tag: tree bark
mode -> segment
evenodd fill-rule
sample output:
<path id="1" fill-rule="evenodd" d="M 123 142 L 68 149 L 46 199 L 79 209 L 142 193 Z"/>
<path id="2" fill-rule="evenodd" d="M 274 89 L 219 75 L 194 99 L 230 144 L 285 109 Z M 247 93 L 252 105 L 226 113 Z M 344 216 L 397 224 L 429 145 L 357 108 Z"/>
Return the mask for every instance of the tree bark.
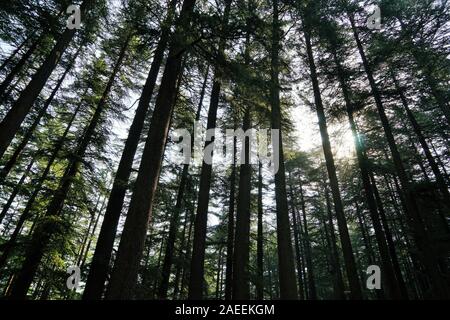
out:
<path id="1" fill-rule="evenodd" d="M 257 207 L 258 205 L 257 226 L 257 270 L 256 293 L 256 300 L 264 300 L 264 246 L 263 223 L 263 200 L 262 202 L 263 194 L 262 168 L 262 164 L 263 163 L 259 162 L 258 167 L 258 200 Z"/>
<path id="2" fill-rule="evenodd" d="M 229 202 L 227 228 L 227 250 L 226 269 L 225 292 L 225 300 L 232 300 L 232 289 L 233 267 L 234 238 L 235 228 L 235 221 L 234 217 L 235 205 L 235 193 L 236 171 L 236 136 L 233 139 L 233 160 L 230 177 L 230 189 Z"/>
<path id="3" fill-rule="evenodd" d="M 24 187 L 23 185 L 26 178 L 27 178 L 34 163 L 36 158 L 36 155 L 35 158 L 34 156 L 26 167 L 24 172 L 21 177 L 12 191 L 8 200 L 3 207 L 1 212 L 0 215 L 0 224 L 6 215 L 16 197 L 23 188 Z"/>
<path id="4" fill-rule="evenodd" d="M 236 223 L 233 274 L 233 300 L 250 300 L 250 276 L 249 272 L 250 242 L 250 212 L 251 190 L 251 182 L 252 170 L 250 160 L 250 139 L 245 138 L 242 142 L 242 148 L 240 166 L 238 194 L 237 202 Z M 251 128 L 251 121 L 250 108 L 246 107 L 243 120 L 243 131 L 245 132 Z"/>

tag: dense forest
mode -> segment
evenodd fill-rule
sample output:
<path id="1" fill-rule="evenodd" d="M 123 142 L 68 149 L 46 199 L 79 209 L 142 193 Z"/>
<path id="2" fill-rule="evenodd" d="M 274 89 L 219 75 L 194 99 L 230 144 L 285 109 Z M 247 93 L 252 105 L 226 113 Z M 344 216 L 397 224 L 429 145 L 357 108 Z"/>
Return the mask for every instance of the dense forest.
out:
<path id="1" fill-rule="evenodd" d="M 450 299 L 450 1 L 443 0 L 2 0 L 0 17 L 0 299 L 67 300 L 185 299 L 248 300 L 317 300 Z M 255 155 L 252 135 L 233 135 L 230 145 L 223 145 L 206 130 L 224 133 L 228 130 L 270 132 L 269 161 Z M 208 151 L 211 161 L 183 152 L 181 145 Z M 176 137 L 181 128 L 191 136 Z"/>

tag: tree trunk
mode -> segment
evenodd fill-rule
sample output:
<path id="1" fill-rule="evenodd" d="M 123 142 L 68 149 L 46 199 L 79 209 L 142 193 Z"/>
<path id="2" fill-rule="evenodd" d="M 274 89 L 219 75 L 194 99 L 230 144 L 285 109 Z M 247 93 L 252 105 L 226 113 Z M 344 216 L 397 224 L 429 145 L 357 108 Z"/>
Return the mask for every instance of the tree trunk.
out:
<path id="1" fill-rule="evenodd" d="M 244 138 L 242 145 L 242 150 L 241 154 L 237 205 L 236 226 L 234 256 L 233 273 L 233 300 L 250 300 L 250 276 L 249 272 L 250 242 L 250 215 L 251 189 L 251 182 L 252 170 L 250 160 L 250 139 Z M 245 132 L 251 128 L 251 119 L 250 108 L 246 107 L 243 120 L 243 131 Z"/>
<path id="2" fill-rule="evenodd" d="M 200 177 L 199 195 L 196 218 L 194 228 L 194 234 L 192 256 L 190 269 L 189 290 L 189 299 L 196 300 L 203 298 L 204 276 L 204 264 L 205 256 L 207 224 L 207 217 L 211 183 L 212 165 L 203 161 Z M 208 114 L 207 129 L 215 129 L 216 125 L 217 113 L 221 88 L 221 81 L 220 68 L 216 66 L 214 72 L 214 78 Z M 223 18 L 222 31 L 226 31 L 228 23 L 229 13 L 231 4 L 231 0 L 226 0 Z M 218 49 L 219 54 L 223 55 L 226 43 L 224 37 L 222 37 L 219 44 Z M 214 138 L 205 143 L 205 149 L 214 145 Z M 213 155 L 211 151 L 211 161 Z"/>
<path id="3" fill-rule="evenodd" d="M 425 137 L 423 133 L 420 125 L 416 119 L 415 115 L 411 110 L 403 89 L 401 87 L 393 72 L 391 72 L 391 76 L 395 84 L 396 90 L 400 97 L 408 118 L 417 137 L 423 150 L 434 175 L 439 189 L 441 193 L 448 208 L 450 209 L 450 194 L 446 183 L 432 154 Z"/>
<path id="4" fill-rule="evenodd" d="M 257 207 L 258 205 L 257 225 L 257 269 L 256 292 L 256 300 L 264 300 L 264 246 L 263 223 L 263 193 L 262 168 L 262 164 L 263 163 L 259 162 L 258 167 L 258 200 Z"/>
<path id="5" fill-rule="evenodd" d="M 275 194 L 277 218 L 277 243 L 279 270 L 280 298 L 283 300 L 293 300 L 298 299 L 298 292 L 297 288 L 290 226 L 286 187 L 285 165 L 284 160 L 281 125 L 280 94 L 279 72 L 280 64 L 279 58 L 281 35 L 281 28 L 279 18 L 278 0 L 273 0 L 272 27 L 271 52 L 271 78 L 270 93 L 271 115 L 271 125 L 273 130 L 279 130 L 279 134 L 280 138 L 278 148 L 279 160 L 279 167 L 277 172 L 275 172 Z M 273 147 L 278 147 L 274 144 Z"/>
<path id="6" fill-rule="evenodd" d="M 382 272 L 385 276 L 382 278 L 384 284 L 383 288 L 388 298 L 393 299 L 397 299 L 406 298 L 400 291 L 395 277 L 395 273 L 390 259 L 389 252 L 385 237 L 380 220 L 370 180 L 368 166 L 369 165 L 368 160 L 364 153 L 364 147 L 359 137 L 355 121 L 353 115 L 353 107 L 346 79 L 344 77 L 342 66 L 337 56 L 335 48 L 333 48 L 333 56 L 338 72 L 338 76 L 346 105 L 347 114 L 355 144 L 355 148 L 357 155 L 357 160 L 361 175 L 365 196 L 375 233 L 381 258 Z"/>
<path id="7" fill-rule="evenodd" d="M 327 124 L 320 91 L 311 43 L 310 32 L 306 27 L 304 32 L 311 76 L 315 99 L 315 103 L 319 126 L 322 139 L 322 143 L 330 184 L 338 225 L 341 243 L 344 256 L 344 260 L 350 287 L 350 293 L 351 299 L 362 300 L 362 294 L 356 264 L 345 215 L 341 198 L 335 164 L 328 133 Z"/>
<path id="8" fill-rule="evenodd" d="M 381 197 L 379 193 L 375 178 L 372 171 L 370 173 L 371 182 L 373 187 L 374 193 L 377 203 L 378 210 L 386 237 L 387 242 L 390 255 L 395 274 L 402 296 L 406 298 L 408 297 L 408 294 L 406 286 L 401 270 L 400 265 L 396 251 L 396 247 L 390 230 L 390 226 L 389 226 Z"/>
<path id="9" fill-rule="evenodd" d="M 94 236 L 97 229 L 97 226 L 103 211 L 106 204 L 106 200 L 104 200 L 98 212 L 91 232 L 90 233 L 88 242 L 81 260 L 81 263 L 78 264 L 81 270 L 83 270 L 88 256 L 92 241 Z"/>
<path id="10" fill-rule="evenodd" d="M 41 191 L 43 185 L 47 178 L 51 168 L 55 161 L 66 140 L 73 123 L 83 103 L 79 103 L 70 120 L 63 134 L 59 139 L 54 148 L 47 162 L 47 164 L 42 174 L 37 182 L 33 192 L 30 196 L 24 209 L 18 221 L 17 221 L 15 229 L 8 241 L 4 246 L 3 252 L 0 258 L 0 270 L 5 265 L 14 246 L 16 242 L 22 228 L 24 224 L 32 215 L 32 210 L 38 195 Z M 29 233 L 34 229 L 34 224 Z"/>
<path id="11" fill-rule="evenodd" d="M 299 292 L 299 296 L 300 300 L 305 300 L 303 280 L 302 255 L 300 248 L 301 247 L 300 240 L 300 231 L 299 233 L 300 225 L 300 221 L 297 221 L 297 210 L 294 196 L 291 176 L 291 172 L 288 172 L 288 178 L 289 184 L 288 182 L 290 197 L 290 203 L 292 215 L 293 228 L 294 236 L 294 246 L 296 259 L 297 275 L 298 284 Z"/>
<path id="12" fill-rule="evenodd" d="M 233 139 L 233 160 L 230 177 L 230 191 L 229 200 L 227 234 L 227 250 L 226 269 L 225 292 L 225 300 L 232 300 L 232 292 L 233 262 L 235 223 L 234 215 L 235 199 L 235 193 L 236 171 L 236 136 Z"/>
<path id="13" fill-rule="evenodd" d="M 30 40 L 34 35 L 36 31 L 33 31 L 32 33 L 25 38 L 15 50 L 11 53 L 9 57 L 4 60 L 0 66 L 0 72 L 2 72 L 6 67 L 22 49 Z"/>
<path id="14" fill-rule="evenodd" d="M 301 206 L 303 218 L 304 230 L 305 250 L 306 262 L 308 270 L 308 278 L 309 298 L 312 300 L 317 300 L 317 295 L 316 291 L 315 282 L 314 269 L 312 261 L 312 254 L 310 241 L 308 229 L 308 225 L 306 215 L 306 205 L 303 192 L 303 187 L 304 186 L 300 185 L 300 194 Z"/>

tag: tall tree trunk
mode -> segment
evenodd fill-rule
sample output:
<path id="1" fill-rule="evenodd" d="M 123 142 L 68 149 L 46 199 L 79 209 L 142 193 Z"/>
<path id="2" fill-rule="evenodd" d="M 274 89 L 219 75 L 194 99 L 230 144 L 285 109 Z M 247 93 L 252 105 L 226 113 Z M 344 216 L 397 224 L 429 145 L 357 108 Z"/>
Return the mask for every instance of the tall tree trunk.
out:
<path id="1" fill-rule="evenodd" d="M 438 255 L 435 248 L 431 243 L 430 237 L 425 229 L 422 217 L 420 213 L 405 169 L 392 132 L 384 107 L 381 96 L 374 78 L 371 67 L 367 58 L 356 27 L 353 15 L 350 12 L 348 15 L 358 49 L 371 89 L 388 144 L 391 152 L 395 168 L 402 187 L 402 191 L 405 202 L 407 220 L 414 237 L 420 255 L 421 261 L 426 269 L 432 287 L 432 291 L 431 295 L 436 298 L 443 298 L 449 295 L 446 283 L 442 276 L 438 266 Z"/>
<path id="2" fill-rule="evenodd" d="M 313 53 L 309 27 L 307 26 L 304 31 L 305 40 L 310 70 L 310 74 L 314 92 L 315 100 L 315 104 L 322 141 L 323 150 L 325 158 L 336 215 L 338 224 L 339 232 L 344 258 L 345 265 L 350 287 L 350 295 L 352 299 L 362 300 L 362 293 L 352 246 L 348 230 L 348 228 L 341 198 L 335 164 L 330 142 L 324 108 L 323 105 L 321 95 Z"/>
<path id="3" fill-rule="evenodd" d="M 182 207 L 182 203 L 184 199 L 184 194 L 188 176 L 189 164 L 184 163 L 182 171 L 174 212 L 171 218 L 167 242 L 162 270 L 162 276 L 158 295 L 159 299 L 167 299 L 167 293 L 169 285 L 169 281 L 171 270 L 177 230 L 178 230 L 179 217 Z M 199 102 L 196 113 L 195 122 L 200 121 L 200 115 L 204 97 L 208 76 L 209 67 L 208 67 L 203 84 Z M 194 144 L 193 134 L 194 133 L 192 129 L 191 142 L 191 151 Z"/>
<path id="4" fill-rule="evenodd" d="M 223 248 L 221 244 L 218 251 L 218 254 L 217 269 L 216 276 L 216 283 L 215 296 L 216 300 L 219 300 L 221 288 L 221 284 L 220 279 L 222 267 L 222 252 Z"/>
<path id="5" fill-rule="evenodd" d="M 251 189 L 251 182 L 252 170 L 250 160 L 250 138 L 243 137 L 242 145 L 242 150 L 240 158 L 240 167 L 236 219 L 235 245 L 234 252 L 233 277 L 233 300 L 250 300 L 250 276 L 249 272 L 250 242 L 250 215 Z M 246 107 L 243 119 L 243 131 L 245 132 L 251 128 L 251 120 L 250 107 Z"/>
<path id="6" fill-rule="evenodd" d="M 257 204 L 258 208 L 257 221 L 257 269 L 256 292 L 256 300 L 264 300 L 264 245 L 263 222 L 263 192 L 262 169 L 262 164 L 260 161 L 258 164 L 258 197 Z"/>
<path id="7" fill-rule="evenodd" d="M 225 300 L 232 300 L 232 289 L 233 267 L 234 238 L 235 228 L 235 221 L 234 217 L 235 205 L 235 193 L 236 171 L 236 136 L 233 139 L 233 156 L 231 172 L 229 180 L 230 180 L 230 189 L 228 214 L 227 229 L 227 250 L 226 269 L 225 292 Z M 236 131 L 236 124 L 234 128 Z"/>
<path id="8" fill-rule="evenodd" d="M 181 244 L 180 245 L 177 253 L 178 261 L 176 265 L 175 277 L 174 282 L 174 289 L 172 299 L 176 300 L 178 298 L 178 294 L 180 290 L 180 281 L 182 278 L 182 270 L 184 266 L 184 262 L 183 264 L 185 258 L 184 251 L 186 244 L 186 242 L 187 234 L 186 234 L 188 227 L 187 227 L 189 219 L 189 211 L 185 209 L 185 215 L 183 225 Z"/>
<path id="9" fill-rule="evenodd" d="M 98 208 L 100 204 L 100 194 L 97 198 L 96 203 L 94 208 L 91 212 L 90 210 L 91 218 L 90 216 L 88 227 L 82 239 L 81 247 L 77 255 L 76 264 L 78 266 L 80 265 L 81 261 L 82 261 L 89 237 L 91 233 L 91 228 L 92 226 L 95 222 L 96 218 L 96 214 L 99 208 Z"/>
<path id="10" fill-rule="evenodd" d="M 309 298 L 312 300 L 317 300 L 317 295 L 315 283 L 314 269 L 312 261 L 312 256 L 311 245 L 309 236 L 308 225 L 306 215 L 306 204 L 303 191 L 303 187 L 300 183 L 299 189 L 300 187 L 300 195 L 301 207 L 303 218 L 304 230 L 305 250 L 306 262 L 308 270 L 308 278 Z"/>
<path id="11" fill-rule="evenodd" d="M 288 175 L 288 183 L 289 189 L 290 203 L 292 215 L 292 220 L 294 236 L 294 245 L 296 261 L 297 272 L 297 276 L 299 292 L 299 296 L 300 300 L 304 300 L 305 298 L 304 292 L 303 277 L 302 258 L 302 254 L 300 248 L 301 244 L 300 243 L 300 231 L 299 233 L 300 225 L 300 221 L 297 221 L 297 211 L 296 204 L 293 191 L 291 173 L 289 170 Z"/>
<path id="12" fill-rule="evenodd" d="M 156 192 L 163 156 L 176 95 L 176 86 L 181 70 L 185 46 L 181 41 L 185 38 L 183 35 L 190 22 L 195 0 L 185 0 L 183 4 L 175 33 L 171 43 L 164 71 L 154 109 L 139 169 L 120 243 L 106 296 L 109 299 L 124 299 L 131 298 L 136 284 L 136 280 L 143 251 L 147 230 L 147 225 L 151 217 L 153 200 Z"/>
<path id="13" fill-rule="evenodd" d="M 280 298 L 284 300 L 293 300 L 298 299 L 298 292 L 297 288 L 290 226 L 287 198 L 285 168 L 282 138 L 281 125 L 280 92 L 279 73 L 280 63 L 279 59 L 281 35 L 281 28 L 279 18 L 279 0 L 273 0 L 271 51 L 271 74 L 270 93 L 271 115 L 271 125 L 273 130 L 279 130 L 279 146 L 273 145 L 274 148 L 278 146 L 279 164 L 278 170 L 275 174 L 275 194 L 277 218 L 277 243 L 279 270 Z"/>
<path id="14" fill-rule="evenodd" d="M 131 34 L 129 34 L 123 44 L 116 62 L 100 99 L 97 105 L 93 116 L 75 152 L 74 156 L 70 161 L 62 178 L 60 184 L 48 206 L 44 217 L 58 217 L 61 211 L 70 188 L 74 179 L 78 173 L 82 160 L 91 141 L 96 129 L 101 121 L 101 116 L 107 104 L 108 97 L 114 82 L 121 66 L 131 39 Z M 47 219 L 47 222 L 43 222 L 33 233 L 30 245 L 27 250 L 25 260 L 11 291 L 11 297 L 14 299 L 24 299 L 31 284 L 42 258 L 54 232 L 51 219 Z"/>
<path id="15" fill-rule="evenodd" d="M 334 269 L 335 273 L 335 286 L 337 289 L 337 295 L 338 299 L 342 299 L 345 300 L 345 287 L 342 274 L 342 271 L 337 244 L 337 242 L 333 220 L 331 201 L 329 193 L 328 185 L 325 185 L 325 195 L 327 211 L 328 222 L 332 247 L 333 259 L 333 263 L 332 265 Z"/>
<path id="16" fill-rule="evenodd" d="M 155 51 L 149 73 L 145 82 L 136 112 L 128 134 L 113 184 L 95 250 L 83 295 L 83 300 L 97 300 L 101 298 L 104 290 L 104 286 L 108 273 L 110 260 L 116 234 L 118 224 L 122 210 L 131 172 L 133 162 L 150 104 L 150 102 L 162 62 L 169 38 L 170 28 L 173 18 L 177 0 L 171 0 L 165 21 L 163 22 L 162 33 Z"/>
<path id="17" fill-rule="evenodd" d="M 33 76 L 31 80 L 21 94 L 0 124 L 0 158 L 3 156 L 7 148 L 11 142 L 34 103 L 36 99 L 45 85 L 52 72 L 59 62 L 63 54 L 76 33 L 77 29 L 67 29 L 66 28 L 43 63 Z M 81 14 L 83 14 L 95 1 L 84 0 L 80 7 Z"/>
<path id="18" fill-rule="evenodd" d="M 189 291 L 189 299 L 203 299 L 204 275 L 204 266 L 206 242 L 207 222 L 207 217 L 211 183 L 212 165 L 203 161 L 200 177 L 199 195 L 196 218 L 194 228 L 194 234 L 191 265 L 190 268 Z M 218 105 L 221 88 L 221 69 L 216 65 L 214 72 L 214 77 L 207 122 L 207 129 L 215 129 L 216 125 Z M 230 9 L 232 0 L 226 0 L 222 25 L 222 32 L 226 33 Z M 223 55 L 226 43 L 224 36 L 219 41 L 218 51 L 220 55 Z M 205 149 L 214 146 L 214 136 L 213 138 L 205 143 Z M 211 151 L 211 162 L 213 155 Z"/>

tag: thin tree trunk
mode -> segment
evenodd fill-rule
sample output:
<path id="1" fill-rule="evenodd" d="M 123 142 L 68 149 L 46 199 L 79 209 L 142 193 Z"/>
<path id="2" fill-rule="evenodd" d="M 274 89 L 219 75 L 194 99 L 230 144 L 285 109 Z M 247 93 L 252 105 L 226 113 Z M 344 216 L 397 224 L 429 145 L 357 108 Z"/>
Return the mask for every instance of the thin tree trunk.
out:
<path id="1" fill-rule="evenodd" d="M 416 119 L 415 115 L 411 110 L 403 89 L 401 88 L 399 83 L 393 72 L 391 72 L 391 76 L 394 82 L 397 91 L 400 97 L 408 118 L 423 150 L 434 175 L 439 189 L 449 210 L 450 208 L 450 194 L 446 183 L 432 154 L 425 137 L 423 133 L 420 125 Z"/>
<path id="2" fill-rule="evenodd" d="M 35 31 L 32 32 L 32 33 L 25 38 L 15 50 L 11 53 L 9 57 L 4 60 L 0 66 L 0 72 L 2 72 L 6 67 L 22 49 L 30 40 L 35 33 Z"/>
<path id="3" fill-rule="evenodd" d="M 96 201 L 95 207 L 93 211 L 91 211 L 91 218 L 90 216 L 88 227 L 83 237 L 81 247 L 78 254 L 77 255 L 77 260 L 76 265 L 79 266 L 84 256 L 84 254 L 89 237 L 91 233 L 91 228 L 92 226 L 95 222 L 96 218 L 95 214 L 97 213 L 99 204 L 100 204 L 100 197 L 99 195 Z"/>
<path id="4" fill-rule="evenodd" d="M 251 182 L 252 170 L 250 160 L 250 141 L 244 136 L 242 143 L 242 150 L 240 160 L 240 167 L 236 219 L 235 245 L 234 252 L 233 277 L 233 300 L 250 300 L 250 276 L 249 272 L 250 242 L 250 213 L 251 189 Z M 243 123 L 243 131 L 245 132 L 251 128 L 251 119 L 250 108 L 247 107 L 244 114 Z"/>
<path id="5" fill-rule="evenodd" d="M 27 61 L 35 51 L 38 46 L 42 40 L 43 38 L 43 34 L 41 34 L 31 45 L 21 57 L 5 78 L 0 85 L 0 102 L 3 102 L 7 95 L 5 94 L 8 87 L 24 66 Z"/>
<path id="6" fill-rule="evenodd" d="M 303 275 L 302 263 L 301 261 L 302 257 L 300 249 L 300 243 L 299 222 L 297 222 L 297 213 L 295 200 L 292 185 L 291 172 L 288 172 L 288 178 L 289 184 L 288 182 L 290 197 L 290 201 L 292 216 L 293 225 L 294 239 L 294 246 L 296 259 L 297 275 L 298 284 L 299 292 L 299 297 L 301 301 L 305 299 L 304 293 L 303 278 L 302 273 Z"/>
<path id="7" fill-rule="evenodd" d="M 357 155 L 357 160 L 360 171 L 364 189 L 365 196 L 375 233 L 381 258 L 382 271 L 385 276 L 382 278 L 384 284 L 383 288 L 388 298 L 395 299 L 405 298 L 400 291 L 395 277 L 395 273 L 390 259 L 389 252 L 385 237 L 380 220 L 370 180 L 368 166 L 369 165 L 368 160 L 364 153 L 364 147 L 359 137 L 355 121 L 353 115 L 353 107 L 346 79 L 344 77 L 342 66 L 337 56 L 335 47 L 333 47 L 333 53 L 334 61 L 337 67 L 339 80 L 344 97 L 346 105 L 347 114 L 355 144 L 355 148 Z"/>
<path id="8" fill-rule="evenodd" d="M 166 248 L 162 270 L 162 277 L 158 295 L 159 299 L 167 299 L 167 293 L 169 285 L 169 281 L 171 270 L 177 230 L 178 230 L 179 216 L 182 208 L 182 204 L 188 176 L 189 164 L 185 163 L 182 171 L 174 212 L 171 218 Z M 197 108 L 195 122 L 199 122 L 201 110 L 203 103 L 204 95 L 207 83 L 209 67 L 208 67 L 203 84 L 200 97 L 200 101 Z M 193 134 L 194 133 L 192 129 L 191 142 L 191 151 L 194 144 Z"/>
<path id="9" fill-rule="evenodd" d="M 338 248 L 333 220 L 331 201 L 329 193 L 328 186 L 325 186 L 325 196 L 326 202 L 328 223 L 330 232 L 330 236 L 332 247 L 332 251 L 333 261 L 332 266 L 334 271 L 335 279 L 334 279 L 336 291 L 336 298 L 340 300 L 346 300 L 345 291 L 345 287 L 342 274 Z"/>
<path id="10" fill-rule="evenodd" d="M 377 202 L 378 210 L 386 237 L 390 255 L 396 278 L 401 292 L 403 297 L 407 298 L 408 294 L 406 286 L 401 270 L 400 265 L 396 251 L 395 247 L 396 248 L 388 222 L 381 197 L 379 193 L 375 178 L 372 171 L 370 172 L 370 176 L 374 192 L 375 197 Z"/>
<path id="11" fill-rule="evenodd" d="M 189 219 L 188 211 L 186 210 L 185 209 L 185 214 L 183 226 L 181 243 L 179 247 L 177 257 L 178 257 L 178 261 L 176 265 L 176 269 L 174 283 L 174 289 L 172 299 L 177 299 L 180 288 L 180 283 L 182 272 L 181 274 L 183 267 L 183 262 L 185 257 L 183 251 L 186 245 L 186 236 L 187 226 Z"/>
<path id="12" fill-rule="evenodd" d="M 303 218 L 304 230 L 305 250 L 306 262 L 308 270 L 308 278 L 309 298 L 312 300 L 317 300 L 317 295 L 315 283 L 314 269 L 312 261 L 312 256 L 311 245 L 309 236 L 308 225 L 306 215 L 306 203 L 304 197 L 303 191 L 303 187 L 304 186 L 300 185 L 300 195 L 301 207 Z"/>
<path id="13" fill-rule="evenodd" d="M 263 223 L 263 203 L 262 199 L 263 197 L 262 164 L 263 163 L 259 162 L 258 167 L 258 200 L 257 207 L 258 205 L 257 226 L 257 270 L 256 293 L 256 300 L 264 300 L 264 246 Z M 296 242 L 298 241 L 296 238 Z"/>
<path id="14" fill-rule="evenodd" d="M 232 289 L 233 267 L 234 238 L 235 229 L 234 209 L 235 211 L 235 193 L 236 171 L 236 137 L 233 137 L 233 159 L 230 177 L 230 189 L 229 202 L 227 228 L 227 250 L 226 269 L 225 292 L 225 300 L 232 300 Z M 234 129 L 236 130 L 236 125 Z"/>
<path id="15" fill-rule="evenodd" d="M 215 296 L 216 300 L 219 300 L 221 288 L 220 287 L 221 283 L 220 282 L 220 278 L 222 266 L 222 246 L 220 246 L 218 253 L 217 271 L 216 274 L 216 285 Z"/>
<path id="16" fill-rule="evenodd" d="M 88 242 L 80 264 L 79 265 L 81 270 L 83 270 L 88 256 L 92 241 L 96 231 L 97 227 L 99 221 L 103 211 L 106 204 L 106 200 L 104 201 L 103 201 L 102 205 L 99 210 L 92 229 L 91 233 L 90 233 Z"/>

